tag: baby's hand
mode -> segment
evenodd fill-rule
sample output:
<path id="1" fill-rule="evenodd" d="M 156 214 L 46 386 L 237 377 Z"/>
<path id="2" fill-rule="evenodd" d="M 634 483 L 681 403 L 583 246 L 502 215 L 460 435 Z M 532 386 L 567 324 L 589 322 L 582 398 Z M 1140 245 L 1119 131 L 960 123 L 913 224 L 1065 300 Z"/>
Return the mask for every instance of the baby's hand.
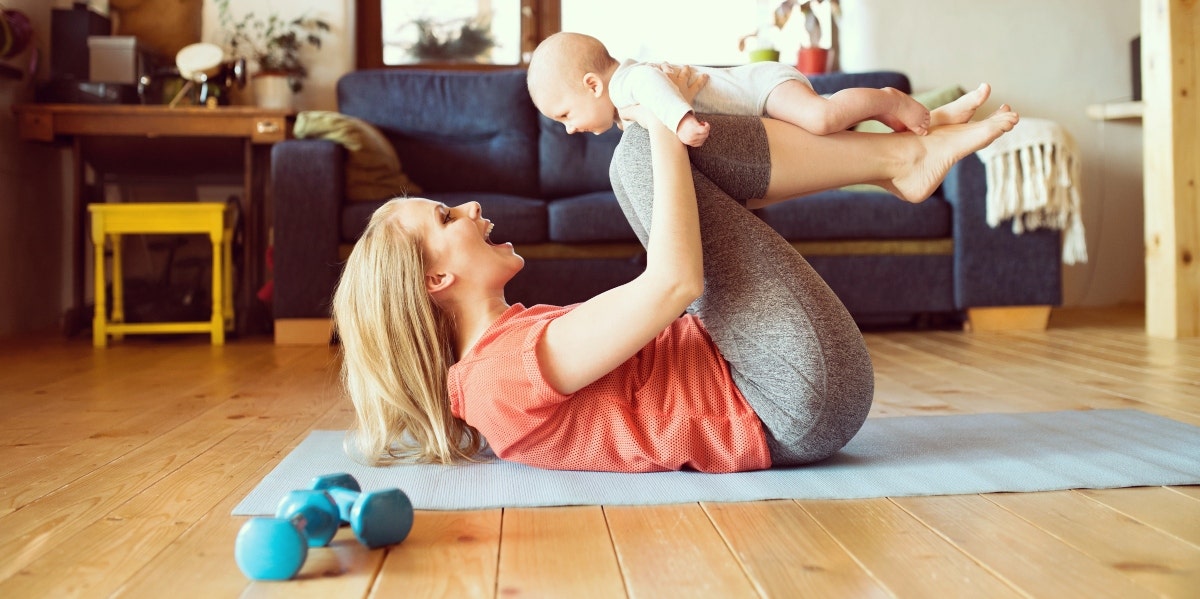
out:
<path id="1" fill-rule="evenodd" d="M 686 145 L 694 147 L 701 147 L 709 135 L 711 128 L 710 123 L 701 121 L 693 114 L 689 113 L 683 117 L 679 124 L 677 132 L 678 138 Z"/>

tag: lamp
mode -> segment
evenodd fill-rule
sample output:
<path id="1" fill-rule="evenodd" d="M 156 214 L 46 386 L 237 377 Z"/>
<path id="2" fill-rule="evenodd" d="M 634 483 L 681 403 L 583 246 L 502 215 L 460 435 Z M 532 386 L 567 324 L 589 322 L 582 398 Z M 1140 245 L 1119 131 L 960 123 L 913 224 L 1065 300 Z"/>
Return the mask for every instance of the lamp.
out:
<path id="1" fill-rule="evenodd" d="M 180 75 L 186 82 L 170 102 L 170 107 L 175 107 L 185 94 L 192 91 L 194 104 L 213 107 L 221 103 L 227 103 L 228 91 L 235 86 L 239 89 L 245 87 L 247 71 L 246 60 L 242 58 L 226 61 L 224 50 L 219 46 L 209 43 L 195 43 L 184 47 L 176 55 L 176 65 Z"/>

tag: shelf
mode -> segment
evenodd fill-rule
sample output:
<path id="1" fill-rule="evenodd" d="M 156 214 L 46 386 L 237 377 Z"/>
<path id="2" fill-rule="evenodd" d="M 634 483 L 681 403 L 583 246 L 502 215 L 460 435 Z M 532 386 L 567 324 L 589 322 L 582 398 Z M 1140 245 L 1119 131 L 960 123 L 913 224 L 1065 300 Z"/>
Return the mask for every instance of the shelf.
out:
<path id="1" fill-rule="evenodd" d="M 1144 111 L 1144 103 L 1141 101 L 1129 101 L 1121 102 L 1088 105 L 1085 112 L 1090 119 L 1102 121 L 1109 120 L 1122 120 L 1141 119 Z"/>

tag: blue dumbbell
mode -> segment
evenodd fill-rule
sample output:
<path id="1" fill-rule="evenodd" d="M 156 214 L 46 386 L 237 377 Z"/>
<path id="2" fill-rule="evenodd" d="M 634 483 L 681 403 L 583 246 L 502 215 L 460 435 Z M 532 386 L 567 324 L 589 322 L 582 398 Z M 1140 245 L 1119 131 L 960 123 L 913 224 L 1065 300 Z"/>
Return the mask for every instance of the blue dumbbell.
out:
<path id="1" fill-rule="evenodd" d="M 372 549 L 402 542 L 410 532 L 413 522 L 413 507 L 407 495 L 398 488 L 392 488 L 363 493 L 359 484 L 352 475 L 345 473 L 336 473 L 318 477 L 313 480 L 312 489 L 328 492 L 337 504 L 342 522 L 350 525 L 358 538 L 363 544 Z"/>
<path id="2" fill-rule="evenodd" d="M 317 490 L 292 491 L 282 499 L 273 518 L 252 518 L 242 526 L 235 543 L 235 559 L 242 572 L 249 578 L 255 580 L 286 580 L 292 578 L 301 568 L 307 556 L 308 548 L 327 545 L 336 533 L 339 526 L 339 509 L 329 493 Z"/>

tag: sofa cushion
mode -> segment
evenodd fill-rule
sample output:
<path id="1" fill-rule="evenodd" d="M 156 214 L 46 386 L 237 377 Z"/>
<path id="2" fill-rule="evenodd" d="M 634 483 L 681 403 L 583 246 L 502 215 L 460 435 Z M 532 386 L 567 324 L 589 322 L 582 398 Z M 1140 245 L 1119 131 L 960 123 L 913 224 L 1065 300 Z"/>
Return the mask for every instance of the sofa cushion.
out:
<path id="1" fill-rule="evenodd" d="M 531 243 L 546 242 L 547 220 L 546 203 L 541 200 L 505 194 L 485 192 L 446 192 L 425 194 L 428 199 L 442 202 L 449 206 L 456 206 L 465 202 L 476 201 L 480 203 L 483 217 L 492 221 L 494 226 L 491 238 L 494 242 Z M 342 242 L 352 242 L 358 239 L 374 211 L 385 202 L 370 202 L 350 203 L 343 206 L 341 229 Z"/>
<path id="2" fill-rule="evenodd" d="M 614 150 L 621 137 L 621 131 L 615 127 L 600 135 L 584 134 L 568 135 L 562 125 L 539 114 L 539 149 L 540 155 L 539 174 L 542 196 L 548 199 L 558 198 L 601 191 L 611 190 L 608 170 Z"/>
<path id="3" fill-rule="evenodd" d="M 934 196 L 918 204 L 908 203 L 887 193 L 837 190 L 802 198 L 780 202 L 756 211 L 759 216 L 789 241 L 845 239 L 898 239 L 943 238 L 951 236 L 951 207 L 941 196 Z"/>
<path id="4" fill-rule="evenodd" d="M 613 192 L 608 190 L 548 202 L 549 231 L 549 241 L 561 243 L 622 242 L 638 242 L 637 238 L 625 217 Z"/>
<path id="5" fill-rule="evenodd" d="M 538 116 L 527 92 L 524 69 L 488 72 L 411 70 L 401 74 L 385 70 L 354 71 L 339 79 L 337 87 L 340 112 L 372 123 L 391 141 L 407 172 L 428 192 L 488 191 L 530 197 L 539 196 L 538 165 Z"/>
<path id="6" fill-rule="evenodd" d="M 391 198 L 400 195 L 418 195 L 424 190 L 406 176 L 391 144 L 374 126 L 362 120 L 332 111 L 303 111 L 297 115 L 293 132 L 296 138 L 326 139 L 340 144 L 348 150 L 345 166 L 347 199 L 351 201 L 367 201 Z"/>

